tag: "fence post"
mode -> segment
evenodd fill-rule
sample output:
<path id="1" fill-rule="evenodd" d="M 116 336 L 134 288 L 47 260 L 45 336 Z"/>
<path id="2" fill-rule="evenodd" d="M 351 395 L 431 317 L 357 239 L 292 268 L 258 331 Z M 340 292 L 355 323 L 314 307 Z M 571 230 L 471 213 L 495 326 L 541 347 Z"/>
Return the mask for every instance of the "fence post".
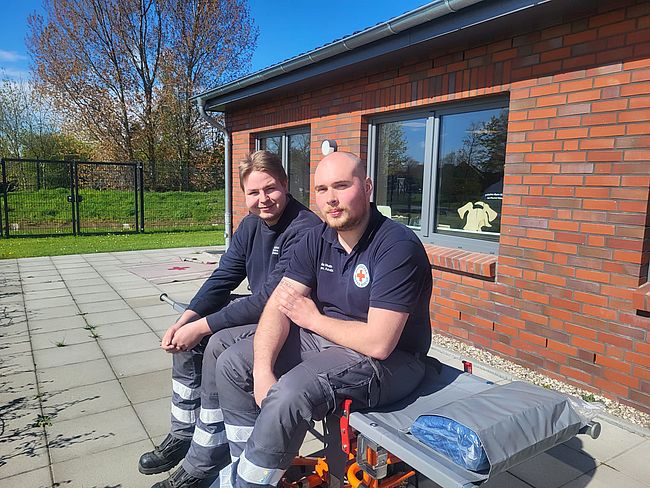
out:
<path id="1" fill-rule="evenodd" d="M 138 206 L 139 199 L 138 188 L 138 178 L 137 165 L 130 162 L 133 173 L 133 180 L 134 202 L 134 209 L 135 225 L 136 233 L 140 233 L 139 204 Z"/>
<path id="2" fill-rule="evenodd" d="M 140 196 L 140 231 L 143 232 L 145 231 L 145 221 L 144 198 L 144 178 L 143 163 L 137 163 L 138 168 L 138 172 L 139 178 L 138 177 Z"/>
<path id="3" fill-rule="evenodd" d="M 3 157 L 1 161 L 2 171 L 2 177 L 3 199 L 5 227 L 4 229 L 5 237 L 8 238 L 9 236 L 9 222 L 8 199 L 8 185 L 6 171 L 6 163 Z M 2 231 L 2 223 L 0 220 L 0 234 Z"/>

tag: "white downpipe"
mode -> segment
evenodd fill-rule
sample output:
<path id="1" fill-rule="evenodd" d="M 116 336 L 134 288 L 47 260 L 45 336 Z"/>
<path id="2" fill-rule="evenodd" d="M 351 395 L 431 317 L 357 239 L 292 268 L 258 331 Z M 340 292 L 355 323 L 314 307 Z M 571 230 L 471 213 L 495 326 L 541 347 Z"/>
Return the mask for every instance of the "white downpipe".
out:
<path id="1" fill-rule="evenodd" d="M 230 244 L 232 233 L 232 206 L 231 199 L 232 177 L 231 136 L 224 125 L 205 111 L 205 100 L 200 97 L 196 99 L 198 108 L 201 117 L 213 127 L 223 133 L 224 137 L 224 155 L 225 177 L 225 212 L 224 216 L 225 228 L 224 233 L 226 250 Z"/>

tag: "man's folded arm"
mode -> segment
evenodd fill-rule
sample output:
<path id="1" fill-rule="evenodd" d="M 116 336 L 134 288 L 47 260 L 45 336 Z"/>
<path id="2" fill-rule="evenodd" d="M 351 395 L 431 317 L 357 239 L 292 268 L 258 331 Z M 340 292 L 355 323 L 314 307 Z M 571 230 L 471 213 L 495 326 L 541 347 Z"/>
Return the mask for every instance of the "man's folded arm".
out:
<path id="1" fill-rule="evenodd" d="M 401 312 L 380 308 L 370 307 L 368 311 L 368 322 L 348 321 L 331 318 L 323 315 L 309 329 L 321 336 L 335 343 L 370 357 L 381 360 L 386 359 L 394 350 L 399 340 L 409 315 L 407 312 Z"/>
<path id="2" fill-rule="evenodd" d="M 282 278 L 293 256 L 293 247 L 299 242 L 303 235 L 297 233 L 289 239 L 284 244 L 281 257 L 259 291 L 250 295 L 230 303 L 225 307 L 211 314 L 206 317 L 209 327 L 213 333 L 225 328 L 243 324 L 250 324 L 258 322 L 261 314 L 272 293 Z"/>

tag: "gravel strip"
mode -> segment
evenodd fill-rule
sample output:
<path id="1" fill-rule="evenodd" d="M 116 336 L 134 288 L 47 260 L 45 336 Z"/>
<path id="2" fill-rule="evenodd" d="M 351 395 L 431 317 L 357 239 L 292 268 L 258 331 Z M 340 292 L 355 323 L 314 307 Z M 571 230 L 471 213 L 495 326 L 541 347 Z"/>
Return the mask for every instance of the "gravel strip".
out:
<path id="1" fill-rule="evenodd" d="M 650 415 L 631 407 L 602 396 L 557 380 L 553 379 L 489 352 L 448 337 L 433 333 L 432 344 L 462 354 L 464 359 L 471 359 L 498 370 L 494 373 L 527 381 L 537 385 L 567 394 L 575 395 L 591 402 L 599 402 L 604 405 L 606 413 L 647 429 L 650 428 Z"/>

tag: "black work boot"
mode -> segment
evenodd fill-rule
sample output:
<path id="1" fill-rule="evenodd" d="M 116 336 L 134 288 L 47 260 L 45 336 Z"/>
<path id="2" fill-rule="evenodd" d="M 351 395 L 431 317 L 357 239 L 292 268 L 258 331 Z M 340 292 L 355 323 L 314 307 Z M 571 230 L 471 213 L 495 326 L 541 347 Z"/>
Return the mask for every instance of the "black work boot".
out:
<path id="1" fill-rule="evenodd" d="M 146 475 L 155 474 L 170 470 L 182 460 L 189 449 L 191 441 L 179 439 L 174 437 L 169 433 L 161 444 L 152 451 L 143 454 L 140 458 L 138 468 L 141 473 Z"/>
<path id="2" fill-rule="evenodd" d="M 192 476 L 187 473 L 181 465 L 167 480 L 155 484 L 150 488 L 198 488 L 204 480 Z"/>

